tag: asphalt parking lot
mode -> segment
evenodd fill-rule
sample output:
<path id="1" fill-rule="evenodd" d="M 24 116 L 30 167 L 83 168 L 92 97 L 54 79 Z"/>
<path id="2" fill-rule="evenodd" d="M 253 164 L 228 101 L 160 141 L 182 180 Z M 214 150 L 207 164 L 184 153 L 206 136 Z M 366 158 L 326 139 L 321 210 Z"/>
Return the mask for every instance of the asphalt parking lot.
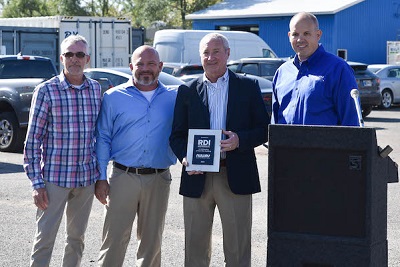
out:
<path id="1" fill-rule="evenodd" d="M 28 266 L 30 252 L 35 225 L 34 221 L 36 209 L 32 203 L 31 196 L 30 184 L 22 168 L 22 153 L 0 153 L 0 233 L 1 239 L 0 266 Z M 162 247 L 162 266 L 184 266 L 184 238 L 182 208 L 182 198 L 178 193 L 180 178 L 180 163 L 171 168 L 173 179 L 171 186 L 171 190 Z M 268 151 L 264 146 L 256 148 L 258 165 L 261 177 L 262 192 L 253 196 L 252 263 L 255 267 L 266 266 L 267 244 L 267 193 Z M 365 120 L 365 127 L 372 127 L 376 129 L 378 145 L 382 147 L 389 145 L 394 149 L 390 156 L 395 162 L 400 163 L 400 106 L 389 111 L 375 110 Z M 400 184 L 388 184 L 388 225 L 389 263 L 390 267 L 400 266 Z M 101 204 L 95 199 L 93 206 L 86 235 L 86 243 L 84 255 L 82 262 L 82 267 L 96 266 L 98 253 L 100 246 L 103 217 L 103 209 Z M 217 267 L 222 266 L 224 261 L 223 252 L 221 226 L 217 211 L 216 213 L 213 234 L 213 246 L 211 266 Z M 62 222 L 57 240 L 54 249 L 51 266 L 60 266 L 63 252 L 63 231 L 64 226 Z M 135 266 L 136 233 L 134 225 L 132 237 L 127 253 L 124 266 Z"/>

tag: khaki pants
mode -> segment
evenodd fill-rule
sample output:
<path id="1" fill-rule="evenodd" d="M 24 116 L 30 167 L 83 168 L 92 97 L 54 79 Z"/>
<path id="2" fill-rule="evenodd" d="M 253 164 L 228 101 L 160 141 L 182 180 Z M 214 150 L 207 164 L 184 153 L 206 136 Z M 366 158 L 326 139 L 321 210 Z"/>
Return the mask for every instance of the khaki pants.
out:
<path id="1" fill-rule="evenodd" d="M 237 195 L 232 193 L 228 184 L 226 172 L 226 168 L 222 168 L 219 173 L 207 173 L 205 185 L 203 193 L 200 198 L 194 198 L 184 197 L 183 203 L 184 209 L 185 239 L 185 267 L 207 267 L 210 265 L 211 253 L 211 238 L 215 207 L 217 206 L 220 214 L 223 231 L 223 244 L 226 266 L 231 267 L 244 267 L 251 266 L 251 238 L 252 216 L 252 195 Z"/>
<path id="2" fill-rule="evenodd" d="M 136 266 L 155 267 L 161 265 L 161 245 L 170 189 L 171 179 L 171 175 L 169 170 L 158 174 L 140 175 L 125 172 L 117 168 L 113 167 L 110 179 L 109 178 L 110 190 L 109 200 L 105 208 L 105 219 L 103 231 L 103 241 L 100 252 L 99 259 L 99 266 L 110 267 L 115 267 L 122 266 L 124 261 L 126 250 L 130 240 L 132 227 L 136 214 L 138 215 L 137 226 L 137 237 L 138 241 L 137 258 Z"/>
<path id="3" fill-rule="evenodd" d="M 43 211 L 38 209 L 36 217 L 37 228 L 33 243 L 30 266 L 44 267 L 49 266 L 54 244 L 63 214 L 65 209 L 66 219 L 65 229 L 66 231 L 66 241 L 62 266 L 71 267 L 80 266 L 84 245 L 84 234 L 86 230 L 90 213 L 92 206 L 94 194 L 94 184 L 86 187 L 72 188 L 64 188 L 48 182 L 45 182 L 49 200 L 49 204 L 47 209 Z"/>

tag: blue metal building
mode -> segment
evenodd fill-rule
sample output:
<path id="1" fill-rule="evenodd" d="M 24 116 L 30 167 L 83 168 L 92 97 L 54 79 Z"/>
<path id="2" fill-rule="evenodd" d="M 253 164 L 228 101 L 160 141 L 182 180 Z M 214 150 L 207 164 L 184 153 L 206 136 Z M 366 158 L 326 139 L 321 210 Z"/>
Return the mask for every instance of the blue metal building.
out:
<path id="1" fill-rule="evenodd" d="M 348 60 L 362 62 L 369 64 L 378 63 L 386 63 L 387 57 L 387 41 L 400 41 L 400 0 L 268 0 L 226 0 L 208 8 L 186 16 L 187 20 L 193 20 L 193 29 L 202 30 L 220 30 L 241 30 L 253 32 L 266 41 L 279 57 L 285 57 L 295 55 L 288 40 L 289 22 L 291 17 L 298 12 L 305 11 L 315 14 L 319 20 L 320 28 L 323 32 L 321 42 L 327 51 L 340 55 Z"/>

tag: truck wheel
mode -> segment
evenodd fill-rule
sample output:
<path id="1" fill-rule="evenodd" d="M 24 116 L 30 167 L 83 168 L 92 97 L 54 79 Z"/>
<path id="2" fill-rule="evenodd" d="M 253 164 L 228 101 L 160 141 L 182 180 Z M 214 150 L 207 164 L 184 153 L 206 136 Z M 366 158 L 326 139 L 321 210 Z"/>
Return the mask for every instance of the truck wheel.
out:
<path id="1" fill-rule="evenodd" d="M 368 116 L 371 112 L 373 108 L 372 106 L 362 106 L 362 117 L 364 118 Z"/>
<path id="2" fill-rule="evenodd" d="M 15 115 L 11 112 L 2 112 L 0 115 L 0 152 L 20 152 L 23 146 L 24 131 L 18 127 L 19 125 Z"/>

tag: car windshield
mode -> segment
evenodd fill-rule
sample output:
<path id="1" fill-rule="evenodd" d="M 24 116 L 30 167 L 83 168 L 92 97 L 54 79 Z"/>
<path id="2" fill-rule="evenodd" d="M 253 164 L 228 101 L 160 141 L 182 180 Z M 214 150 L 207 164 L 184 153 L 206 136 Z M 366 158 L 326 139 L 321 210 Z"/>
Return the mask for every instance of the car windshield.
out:
<path id="1" fill-rule="evenodd" d="M 277 61 L 275 62 L 268 63 L 264 64 L 261 64 L 261 76 L 274 76 L 276 71 L 284 62 L 282 61 Z"/>
<path id="2" fill-rule="evenodd" d="M 42 78 L 49 79 L 56 75 L 55 70 L 49 62 L 40 60 L 2 60 L 0 64 L 0 78 L 3 79 L 31 78 Z"/>

